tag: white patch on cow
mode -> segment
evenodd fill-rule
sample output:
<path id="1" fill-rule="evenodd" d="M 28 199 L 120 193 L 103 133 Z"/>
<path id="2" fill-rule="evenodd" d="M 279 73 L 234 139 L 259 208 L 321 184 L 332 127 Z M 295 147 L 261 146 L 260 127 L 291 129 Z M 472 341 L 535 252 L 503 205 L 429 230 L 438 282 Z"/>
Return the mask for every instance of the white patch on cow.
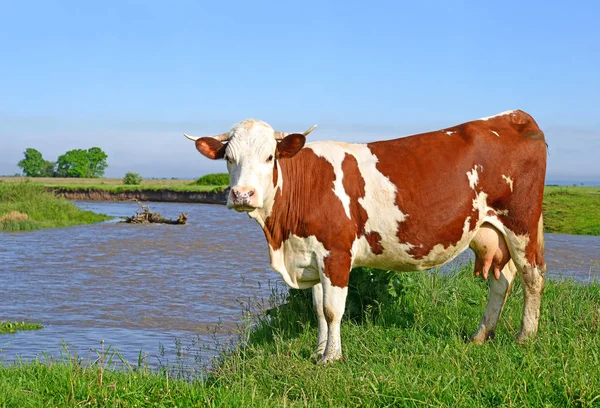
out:
<path id="1" fill-rule="evenodd" d="M 283 176 L 282 171 L 278 160 L 276 163 L 277 173 L 277 177 L 276 190 L 280 190 L 278 191 L 281 192 L 283 191 Z"/>
<path id="2" fill-rule="evenodd" d="M 445 131 L 444 133 L 448 134 L 446 135 L 451 135 L 457 132 L 455 131 Z"/>
<path id="3" fill-rule="evenodd" d="M 488 120 L 497 117 L 511 114 L 515 112 L 515 110 L 508 110 L 491 116 L 485 117 L 478 119 L 479 120 L 487 121 Z"/>
<path id="4" fill-rule="evenodd" d="M 320 142 L 318 143 L 309 143 L 306 147 L 314 151 L 316 155 L 325 159 L 333 166 L 335 176 L 333 192 L 341 201 L 345 212 L 348 218 L 351 219 L 350 210 L 350 198 L 346 193 L 343 186 L 343 178 L 342 163 L 345 157 L 346 152 L 342 149 L 338 148 L 338 143 L 332 142 Z"/>
<path id="5" fill-rule="evenodd" d="M 319 271 L 323 270 L 324 266 L 324 260 L 329 253 L 314 235 L 304 238 L 291 234 L 288 239 L 284 241 L 279 249 L 275 251 L 269 244 L 269 249 L 271 261 L 271 267 L 275 270 L 280 273 L 283 279 L 288 286 L 297 289 L 303 289 L 311 287 L 319 282 Z"/>
<path id="6" fill-rule="evenodd" d="M 467 172 L 466 174 L 468 178 L 470 188 L 474 190 L 477 185 L 479 181 L 478 168 L 480 170 L 479 171 L 483 171 L 483 167 L 480 165 L 475 165 L 472 170 Z"/>
<path id="7" fill-rule="evenodd" d="M 496 210 L 497 215 L 508 216 L 509 212 L 506 208 L 505 210 Z"/>
<path id="8" fill-rule="evenodd" d="M 509 177 L 505 175 L 502 175 L 502 177 L 506 182 L 509 186 L 512 193 L 513 190 L 513 180 Z"/>
<path id="9" fill-rule="evenodd" d="M 486 217 L 489 210 L 491 210 L 487 203 L 487 199 L 488 195 L 484 192 L 480 191 L 473 200 L 473 210 L 478 212 L 478 220 L 480 220 L 478 225 L 482 224 L 481 220 L 482 220 Z"/>
<path id="10" fill-rule="evenodd" d="M 499 133 L 493 130 L 489 130 L 496 135 L 498 137 L 500 137 Z"/>

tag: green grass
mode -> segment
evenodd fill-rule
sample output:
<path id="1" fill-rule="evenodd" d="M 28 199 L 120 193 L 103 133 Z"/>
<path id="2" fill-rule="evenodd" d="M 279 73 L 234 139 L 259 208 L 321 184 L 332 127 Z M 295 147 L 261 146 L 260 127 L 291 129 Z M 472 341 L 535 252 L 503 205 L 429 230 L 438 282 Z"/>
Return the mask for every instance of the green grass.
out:
<path id="1" fill-rule="evenodd" d="M 591 235 L 600 235 L 600 188 L 588 187 L 577 187 L 547 186 L 545 190 L 544 201 L 544 215 L 545 231 L 552 232 L 570 234 Z"/>
<path id="2" fill-rule="evenodd" d="M 218 174 L 209 174 L 196 181 L 186 180 L 150 179 L 144 180 L 138 185 L 127 185 L 123 183 L 123 179 L 109 178 L 38 178 L 16 177 L 4 177 L 0 178 L 0 182 L 12 183 L 17 182 L 28 181 L 34 183 L 41 184 L 45 187 L 76 191 L 81 191 L 102 190 L 114 193 L 119 193 L 125 191 L 160 191 L 158 190 L 185 192 L 201 192 L 220 191 L 224 189 L 228 186 L 228 179 L 222 184 L 215 183 L 224 181 L 222 175 Z"/>
<path id="3" fill-rule="evenodd" d="M 44 187 L 37 184 L 24 182 L 26 183 L 0 183 L 0 231 L 13 231 L 30 230 L 42 228 L 70 226 L 74 225 L 94 223 L 110 219 L 108 216 L 78 209 L 74 204 L 66 200 L 55 197 L 53 194 L 46 192 Z"/>
<path id="4" fill-rule="evenodd" d="M 40 324 L 35 323 L 17 322 L 4 322 L 0 321 L 0 334 L 13 333 L 18 331 L 31 330 L 38 330 L 44 327 Z"/>
<path id="5" fill-rule="evenodd" d="M 289 302 L 254 320 L 240 333 L 239 346 L 222 353 L 205 378 L 177 379 L 170 370 L 154 372 L 140 364 L 120 370 L 111 369 L 105 357 L 87 361 L 70 356 L 61 361 L 19 362 L 0 366 L 0 406 L 257 406 L 366 406 L 440 406 L 463 407 L 499 406 L 537 407 L 600 406 L 600 285 L 596 282 L 584 285 L 568 281 L 548 281 L 545 292 L 538 339 L 524 346 L 515 344 L 514 337 L 519 326 L 522 306 L 522 288 L 516 283 L 498 328 L 495 340 L 480 346 L 471 345 L 466 339 L 477 327 L 487 300 L 487 283 L 472 277 L 470 267 L 453 274 L 425 273 L 392 274 L 384 303 L 370 302 L 369 314 L 344 321 L 342 327 L 345 361 L 323 366 L 317 365 L 311 357 L 316 343 L 316 330 L 309 297 L 303 292 L 294 291 Z M 361 286 L 352 288 L 351 302 L 357 302 L 362 295 Z"/>

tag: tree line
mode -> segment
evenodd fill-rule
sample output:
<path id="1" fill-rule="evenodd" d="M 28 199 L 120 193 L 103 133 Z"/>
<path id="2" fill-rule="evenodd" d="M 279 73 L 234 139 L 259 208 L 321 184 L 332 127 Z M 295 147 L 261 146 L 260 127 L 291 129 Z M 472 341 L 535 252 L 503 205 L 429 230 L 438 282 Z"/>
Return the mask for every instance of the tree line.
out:
<path id="1" fill-rule="evenodd" d="M 63 177 L 86 178 L 95 178 L 102 177 L 107 166 L 107 155 L 103 150 L 98 147 L 93 147 L 88 149 L 76 149 L 70 150 L 59 156 L 56 162 L 45 160 L 40 152 L 33 148 L 27 148 L 24 153 L 24 158 L 16 164 L 22 169 L 24 175 L 31 177 Z"/>

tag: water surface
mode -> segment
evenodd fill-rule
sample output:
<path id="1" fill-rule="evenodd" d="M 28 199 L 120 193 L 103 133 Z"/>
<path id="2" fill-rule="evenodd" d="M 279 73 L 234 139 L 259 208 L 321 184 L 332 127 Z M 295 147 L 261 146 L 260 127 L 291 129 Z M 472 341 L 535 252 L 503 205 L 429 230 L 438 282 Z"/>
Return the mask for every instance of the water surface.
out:
<path id="1" fill-rule="evenodd" d="M 237 330 L 245 305 L 269 297 L 272 287 L 286 288 L 278 274 L 270 269 L 266 242 L 260 227 L 246 215 L 227 210 L 224 206 L 174 203 L 150 203 L 151 210 L 175 219 L 181 211 L 188 213 L 188 226 L 134 225 L 111 222 L 94 225 L 0 234 L 0 320 L 41 322 L 45 329 L 0 336 L 0 359 L 13 360 L 17 355 L 27 359 L 46 353 L 57 357 L 64 345 L 86 358 L 92 349 L 99 349 L 101 341 L 118 349 L 126 360 L 135 362 L 141 350 L 148 355 L 147 360 L 152 366 L 162 360 L 174 358 L 176 338 L 180 340 L 183 348 L 198 349 L 199 344 L 214 344 L 215 338 L 222 340 Z M 600 237 L 546 234 L 548 275 L 552 277 L 571 277 L 584 281 L 600 275 Z M 133 215 L 138 207 L 136 203 L 100 203 L 78 202 L 79 207 L 116 216 Z M 455 263 L 467 262 L 472 256 L 469 252 Z"/>

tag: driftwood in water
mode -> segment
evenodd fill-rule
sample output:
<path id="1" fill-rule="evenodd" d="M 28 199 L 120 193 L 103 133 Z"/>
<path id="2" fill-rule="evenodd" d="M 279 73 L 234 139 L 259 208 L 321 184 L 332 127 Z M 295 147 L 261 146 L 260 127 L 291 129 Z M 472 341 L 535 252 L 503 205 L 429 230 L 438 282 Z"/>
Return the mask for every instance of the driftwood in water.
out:
<path id="1" fill-rule="evenodd" d="M 176 220 L 166 218 L 162 216 L 158 213 L 154 213 L 150 211 L 148 206 L 143 204 L 136 200 L 140 208 L 137 210 L 135 215 L 131 217 L 125 217 L 124 223 L 133 223 L 137 224 L 146 223 L 158 223 L 174 225 L 181 225 L 186 224 L 187 220 L 187 214 L 182 212 Z"/>

